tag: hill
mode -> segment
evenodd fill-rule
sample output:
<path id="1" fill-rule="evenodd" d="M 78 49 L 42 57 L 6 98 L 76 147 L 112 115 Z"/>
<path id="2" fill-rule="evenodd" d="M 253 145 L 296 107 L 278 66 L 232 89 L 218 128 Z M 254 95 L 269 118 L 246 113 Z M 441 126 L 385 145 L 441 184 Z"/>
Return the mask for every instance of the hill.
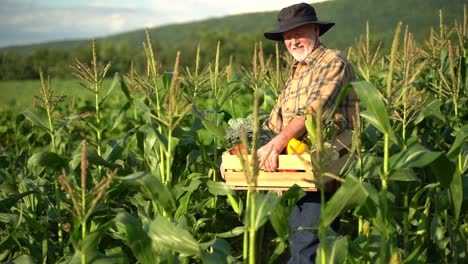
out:
<path id="1" fill-rule="evenodd" d="M 416 40 L 421 43 L 427 38 L 431 28 L 438 30 L 440 21 L 439 10 L 443 15 L 443 22 L 448 25 L 463 22 L 464 10 L 467 0 L 394 0 L 390 1 L 372 0 L 334 0 L 314 4 L 320 20 L 333 21 L 337 24 L 321 39 L 331 48 L 345 50 L 354 45 L 357 39 L 365 33 L 366 22 L 370 22 L 371 39 L 373 43 L 383 42 L 383 49 L 389 48 L 397 25 L 401 21 L 414 35 Z M 231 60 L 235 66 L 250 64 L 252 51 L 255 44 L 261 41 L 265 54 L 274 54 L 274 42 L 266 40 L 262 33 L 276 28 L 276 18 L 278 11 L 271 12 L 250 13 L 209 19 L 187 23 L 167 25 L 148 29 L 160 63 L 165 70 L 171 70 L 177 51 L 182 51 L 180 65 L 185 66 L 194 66 L 197 44 L 201 46 L 201 66 L 205 65 L 214 59 L 217 42 L 221 42 L 221 63 Z M 89 61 L 89 49 L 90 39 L 82 39 L 21 46 L 17 46 L 0 49 L 0 79 L 4 80 L 37 78 L 39 67 L 52 76 L 62 78 L 70 78 L 69 68 L 62 66 L 73 64 L 76 58 Z M 99 48 L 98 57 L 104 61 L 112 61 L 113 65 L 110 74 L 115 71 L 127 72 L 132 61 L 137 69 L 145 69 L 145 57 L 142 46 L 146 39 L 145 29 L 141 29 L 96 39 Z"/>
<path id="2" fill-rule="evenodd" d="M 429 32 L 431 27 L 437 28 L 439 24 L 439 9 L 443 12 L 444 22 L 448 24 L 454 23 L 454 21 L 463 22 L 463 7 L 468 1 L 464 0 L 394 0 L 390 1 L 372 0 L 333 0 L 314 4 L 320 19 L 336 22 L 336 26 L 323 38 L 329 45 L 340 49 L 344 49 L 354 44 L 355 39 L 364 33 L 366 21 L 370 22 L 372 33 L 375 39 L 380 39 L 386 42 L 390 41 L 397 23 L 401 21 L 413 32 L 418 40 L 423 40 Z M 215 18 L 186 23 L 174 24 L 151 28 L 150 31 L 156 41 L 162 46 L 178 46 L 182 43 L 199 41 L 201 32 L 228 32 L 234 34 L 253 34 L 257 41 L 264 40 L 262 32 L 276 28 L 276 21 L 277 11 L 271 12 L 252 13 Z M 41 48 L 60 49 L 68 50 L 84 46 L 89 44 L 90 39 L 60 41 L 30 45 L 7 47 L 0 50 L 14 50 L 24 54 Z M 133 46 L 140 46 L 145 40 L 145 30 L 141 29 L 100 38 L 96 41 L 108 41 L 114 43 L 128 43 Z"/>

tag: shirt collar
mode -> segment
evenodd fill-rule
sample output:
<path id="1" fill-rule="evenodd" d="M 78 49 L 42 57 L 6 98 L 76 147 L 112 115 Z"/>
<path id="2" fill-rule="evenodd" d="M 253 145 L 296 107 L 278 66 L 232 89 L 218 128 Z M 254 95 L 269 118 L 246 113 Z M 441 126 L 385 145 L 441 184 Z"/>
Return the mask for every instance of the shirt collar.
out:
<path id="1" fill-rule="evenodd" d="M 323 44 L 319 44 L 319 46 L 313 50 L 305 60 L 301 62 L 297 62 L 297 64 L 301 63 L 302 64 L 311 65 L 315 63 L 318 58 L 322 55 L 326 48 L 327 47 Z"/>

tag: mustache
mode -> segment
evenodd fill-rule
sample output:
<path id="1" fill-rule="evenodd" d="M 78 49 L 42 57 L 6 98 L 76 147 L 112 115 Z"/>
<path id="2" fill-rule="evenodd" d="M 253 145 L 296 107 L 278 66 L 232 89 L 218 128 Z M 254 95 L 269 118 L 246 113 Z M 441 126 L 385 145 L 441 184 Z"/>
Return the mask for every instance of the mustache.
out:
<path id="1" fill-rule="evenodd" d="M 304 45 L 300 43 L 299 44 L 295 44 L 291 45 L 291 49 L 301 48 L 305 46 Z"/>

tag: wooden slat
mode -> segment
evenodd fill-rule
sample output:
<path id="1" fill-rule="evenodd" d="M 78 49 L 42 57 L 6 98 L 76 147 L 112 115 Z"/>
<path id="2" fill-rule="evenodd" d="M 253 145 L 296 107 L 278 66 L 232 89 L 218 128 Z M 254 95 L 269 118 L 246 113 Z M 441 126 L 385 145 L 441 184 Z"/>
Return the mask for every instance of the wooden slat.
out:
<path id="1" fill-rule="evenodd" d="M 279 155 L 279 165 L 278 170 L 302 170 L 311 169 L 310 162 L 310 154 L 303 154 L 301 155 Z M 238 155 L 222 155 L 222 159 L 224 168 L 228 169 L 237 170 L 242 170 L 243 166 L 242 165 L 242 161 Z M 248 166 L 251 159 L 251 155 L 244 155 L 242 156 Z"/>
<path id="2" fill-rule="evenodd" d="M 305 172 L 268 172 L 260 171 L 257 180 L 257 189 L 268 190 L 285 190 L 296 184 L 301 187 L 310 190 L 316 190 L 316 185 L 309 180 L 314 180 L 312 176 Z M 225 179 L 228 186 L 233 189 L 247 189 L 248 185 L 243 171 L 233 171 L 227 170 L 225 173 Z"/>

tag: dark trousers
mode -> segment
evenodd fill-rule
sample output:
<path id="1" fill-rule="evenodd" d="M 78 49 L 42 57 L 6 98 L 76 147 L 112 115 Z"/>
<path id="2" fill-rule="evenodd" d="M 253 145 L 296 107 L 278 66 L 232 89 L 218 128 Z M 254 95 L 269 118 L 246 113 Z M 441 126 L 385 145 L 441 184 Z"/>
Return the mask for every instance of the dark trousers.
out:
<path id="1" fill-rule="evenodd" d="M 299 200 L 293 208 L 289 217 L 289 226 L 291 233 L 290 241 L 291 253 L 291 257 L 287 264 L 308 264 L 315 263 L 315 260 L 319 243 L 318 235 L 308 230 L 304 230 L 296 231 L 300 226 L 307 229 L 313 227 L 317 228 L 319 222 L 321 207 L 320 196 L 320 192 L 307 192 L 305 196 Z M 331 225 L 334 230 L 338 230 L 339 218 Z M 331 198 L 332 193 L 326 193 L 325 197 L 327 201 Z"/>

